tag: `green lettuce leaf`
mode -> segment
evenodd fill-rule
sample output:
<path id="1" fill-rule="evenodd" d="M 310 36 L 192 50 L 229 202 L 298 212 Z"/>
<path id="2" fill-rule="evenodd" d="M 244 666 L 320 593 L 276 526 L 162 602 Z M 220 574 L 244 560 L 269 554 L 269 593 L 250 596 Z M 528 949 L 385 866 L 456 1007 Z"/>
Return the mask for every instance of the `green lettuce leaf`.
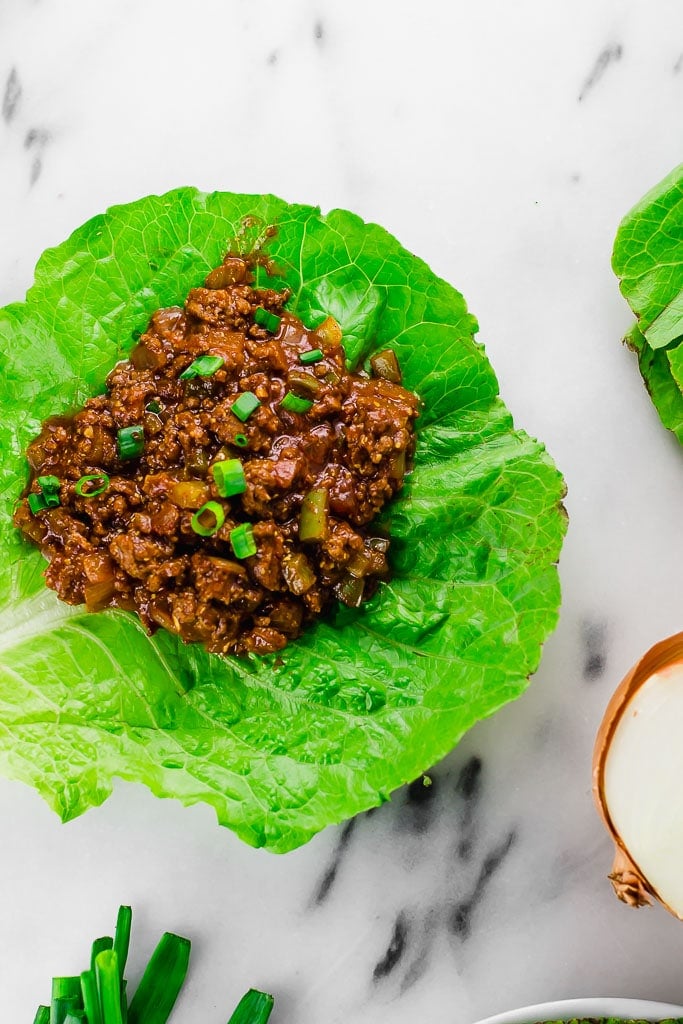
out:
<path id="1" fill-rule="evenodd" d="M 637 318 L 639 329 L 652 349 L 664 348 L 683 335 L 683 163 L 643 197 L 621 222 L 614 244 L 612 262 L 614 271 L 620 279 L 620 288 Z"/>
<path id="2" fill-rule="evenodd" d="M 674 350 L 652 349 L 635 323 L 624 339 L 626 344 L 638 355 L 639 367 L 649 393 L 663 424 L 674 433 L 681 444 L 683 444 L 683 346 L 679 345 Z"/>
<path id="3" fill-rule="evenodd" d="M 542 445 L 515 428 L 497 393 L 497 380 L 474 334 L 477 326 L 460 295 L 382 229 L 340 209 L 323 216 L 317 208 L 287 204 L 273 196 L 206 194 L 185 188 L 109 210 L 81 227 L 63 244 L 42 254 L 28 299 L 0 310 L 0 446 L 0 772 L 34 786 L 65 821 L 106 800 L 115 776 L 144 783 L 157 795 L 213 805 L 219 821 L 249 843 L 281 852 L 297 847 L 322 828 L 381 802 L 448 752 L 468 728 L 522 692 L 539 661 L 541 645 L 556 623 L 560 596 L 556 565 L 565 528 L 562 479 Z M 406 384 L 424 399 L 415 469 L 401 495 L 383 515 L 393 534 L 393 577 L 362 610 L 335 612 L 275 657 L 218 657 L 162 631 L 148 637 L 133 616 L 116 610 L 92 615 L 60 603 L 43 585 L 43 559 L 11 526 L 10 515 L 27 477 L 23 452 L 45 416 L 70 409 L 101 389 L 107 372 L 126 353 L 156 307 L 177 304 L 220 258 L 248 214 L 278 228 L 268 248 L 293 296 L 291 308 L 310 325 L 331 314 L 342 323 L 348 357 L 360 364 L 373 350 L 391 345 L 398 353 Z"/>

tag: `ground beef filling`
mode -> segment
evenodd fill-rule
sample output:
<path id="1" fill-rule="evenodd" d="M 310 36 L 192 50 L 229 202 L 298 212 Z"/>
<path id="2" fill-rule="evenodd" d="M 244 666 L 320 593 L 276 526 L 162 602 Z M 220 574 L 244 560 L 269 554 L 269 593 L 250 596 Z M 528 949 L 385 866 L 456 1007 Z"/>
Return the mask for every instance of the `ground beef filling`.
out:
<path id="1" fill-rule="evenodd" d="M 49 560 L 44 578 L 63 600 L 95 611 L 114 606 L 136 611 L 148 632 L 162 627 L 220 654 L 279 651 L 336 598 L 357 607 L 387 572 L 388 539 L 372 529 L 372 519 L 401 487 L 414 449 L 413 423 L 419 411 L 416 396 L 402 387 L 392 352 L 375 360 L 373 374 L 347 372 L 340 329 L 331 318 L 312 331 L 284 308 L 290 293 L 252 287 L 247 262 L 228 256 L 188 298 L 184 307 L 157 310 L 127 361 L 117 364 L 107 378 L 107 393 L 88 400 L 74 415 L 49 419 L 27 452 L 33 481 L 15 513 L 15 523 Z M 225 497 L 219 462 L 238 474 L 240 492 Z M 239 527 L 249 536 L 246 550 L 234 531 Z"/>

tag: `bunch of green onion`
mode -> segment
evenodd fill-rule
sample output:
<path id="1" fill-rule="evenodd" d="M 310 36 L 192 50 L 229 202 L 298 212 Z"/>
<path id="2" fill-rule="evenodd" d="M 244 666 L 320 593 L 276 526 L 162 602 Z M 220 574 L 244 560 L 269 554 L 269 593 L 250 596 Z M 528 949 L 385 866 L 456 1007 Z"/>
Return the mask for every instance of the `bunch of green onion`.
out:
<path id="1" fill-rule="evenodd" d="M 52 979 L 51 1004 L 39 1006 L 33 1024 L 166 1024 L 174 1006 L 188 970 L 191 944 L 189 939 L 167 932 L 163 934 L 145 970 L 135 993 L 129 1002 L 124 974 L 128 953 L 132 916 L 131 907 L 121 906 L 118 913 L 114 937 L 97 938 L 92 944 L 90 966 L 78 976 L 56 977 Z M 274 997 L 251 988 L 241 1000 L 227 1024 L 266 1024 L 272 1011 Z"/>

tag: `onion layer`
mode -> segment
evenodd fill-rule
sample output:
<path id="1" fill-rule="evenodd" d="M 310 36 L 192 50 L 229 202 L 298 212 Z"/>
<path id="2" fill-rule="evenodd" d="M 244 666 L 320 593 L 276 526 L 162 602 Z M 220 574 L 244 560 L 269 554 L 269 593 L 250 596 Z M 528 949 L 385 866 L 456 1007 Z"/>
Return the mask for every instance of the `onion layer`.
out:
<path id="1" fill-rule="evenodd" d="M 646 653 L 621 682 L 609 703 L 597 736 L 593 760 L 593 791 L 598 809 L 615 843 L 616 854 L 610 878 L 617 896 L 631 906 L 641 907 L 656 899 L 678 918 L 683 919 L 683 726 L 683 633 L 679 633 L 657 644 Z"/>

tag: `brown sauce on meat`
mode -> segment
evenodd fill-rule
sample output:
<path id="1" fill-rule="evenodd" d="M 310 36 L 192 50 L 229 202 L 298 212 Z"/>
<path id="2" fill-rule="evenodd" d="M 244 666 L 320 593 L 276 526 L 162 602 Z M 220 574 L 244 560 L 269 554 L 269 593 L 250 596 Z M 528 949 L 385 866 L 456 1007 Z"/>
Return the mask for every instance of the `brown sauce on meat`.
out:
<path id="1" fill-rule="evenodd" d="M 204 287 L 191 289 L 184 306 L 158 310 L 127 360 L 114 366 L 107 379 L 107 393 L 90 399 L 74 415 L 51 417 L 26 452 L 33 479 L 13 518 L 16 525 L 49 559 L 44 578 L 62 600 L 94 610 L 115 606 L 135 611 L 149 633 L 161 626 L 218 653 L 266 653 L 281 649 L 336 598 L 358 606 L 388 572 L 387 541 L 372 531 L 372 520 L 400 488 L 414 449 L 413 423 L 418 414 L 417 396 L 390 380 L 347 371 L 339 327 L 330 319 L 313 331 L 284 308 L 290 293 L 252 287 L 249 265 L 243 258 L 230 255 L 208 275 Z M 214 465 L 227 459 L 241 462 L 244 491 L 229 497 L 221 496 Z M 29 495 L 40 495 L 44 476 L 58 478 L 58 506 L 31 511 Z M 145 443 L 140 455 L 122 458 L 119 431 L 141 426 Z M 223 360 L 215 371 L 181 380 L 181 374 L 203 355 Z M 255 554 L 240 554 L 231 533 L 242 524 L 250 524 Z M 234 401 L 248 391 L 261 403 L 243 421 L 231 410 Z M 288 393 L 312 403 L 303 411 L 290 411 L 280 403 Z M 267 330 L 253 319 L 258 308 L 278 317 Z M 304 517 L 315 507 L 316 536 L 305 538 Z M 97 495 L 87 493 L 106 478 L 83 485 L 82 477 L 106 474 L 107 484 Z M 198 523 L 217 527 L 208 537 L 196 532 Z M 308 364 L 305 353 L 320 349 L 323 358 Z M 208 502 L 215 511 L 200 512 Z M 224 521 L 218 524 L 216 504 Z"/>

